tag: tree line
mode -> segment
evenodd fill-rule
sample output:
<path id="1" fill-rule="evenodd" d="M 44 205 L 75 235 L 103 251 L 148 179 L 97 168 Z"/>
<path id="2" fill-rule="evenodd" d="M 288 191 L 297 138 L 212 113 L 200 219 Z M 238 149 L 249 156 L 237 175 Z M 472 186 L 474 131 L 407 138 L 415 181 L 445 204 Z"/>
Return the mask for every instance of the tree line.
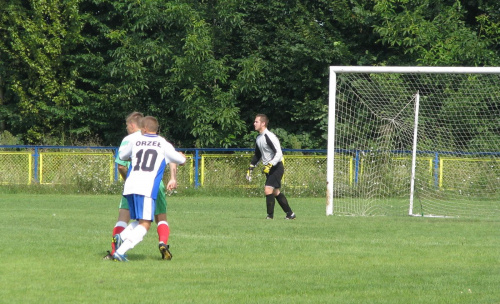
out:
<path id="1" fill-rule="evenodd" d="M 117 145 L 125 134 L 125 117 L 129 112 L 138 111 L 158 117 L 161 127 L 160 133 L 180 147 L 251 147 L 255 136 L 252 125 L 256 113 L 265 113 L 271 118 L 270 126 L 278 135 L 286 148 L 326 148 L 328 93 L 328 66 L 336 65 L 499 66 L 500 2 L 492 0 L 313 0 L 111 0 L 0 0 L 0 144 L 79 144 Z"/>

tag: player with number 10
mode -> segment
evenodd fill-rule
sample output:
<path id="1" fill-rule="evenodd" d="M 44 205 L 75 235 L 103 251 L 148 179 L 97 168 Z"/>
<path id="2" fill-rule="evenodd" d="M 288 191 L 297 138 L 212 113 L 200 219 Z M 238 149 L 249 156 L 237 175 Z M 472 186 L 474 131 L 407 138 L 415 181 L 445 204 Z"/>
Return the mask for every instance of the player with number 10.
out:
<path id="1" fill-rule="evenodd" d="M 163 177 L 164 169 L 168 163 L 175 163 L 181 165 L 185 163 L 186 159 L 184 155 L 176 151 L 173 146 L 162 137 L 157 135 L 158 127 L 158 121 L 153 116 L 146 116 L 142 121 L 142 133 L 135 137 L 126 145 L 120 147 L 119 152 L 119 158 L 123 160 L 131 158 L 131 163 L 127 175 L 124 187 L 123 195 L 128 201 L 131 219 L 134 219 L 138 221 L 131 222 L 125 231 L 127 231 L 126 236 L 121 236 L 120 245 L 112 257 L 118 261 L 127 261 L 126 252 L 134 247 L 141 242 L 148 231 L 154 218 L 155 207 L 155 203 L 158 193 L 160 183 Z"/>

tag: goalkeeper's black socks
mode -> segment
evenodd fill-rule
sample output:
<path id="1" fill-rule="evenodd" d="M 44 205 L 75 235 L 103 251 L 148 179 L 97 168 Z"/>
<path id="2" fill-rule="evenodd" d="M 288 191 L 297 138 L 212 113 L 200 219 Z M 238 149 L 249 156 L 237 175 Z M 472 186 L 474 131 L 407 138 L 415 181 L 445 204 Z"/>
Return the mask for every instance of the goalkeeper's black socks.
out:
<path id="1" fill-rule="evenodd" d="M 266 195 L 266 202 L 267 210 L 267 214 L 272 216 L 274 214 L 274 210 L 275 202 L 273 194 L 268 194 L 270 195 Z"/>
<path id="2" fill-rule="evenodd" d="M 277 197 L 276 195 L 276 199 L 283 210 L 287 215 L 292 213 L 292 210 L 288 203 L 288 202 L 284 194 L 280 192 L 280 193 Z"/>

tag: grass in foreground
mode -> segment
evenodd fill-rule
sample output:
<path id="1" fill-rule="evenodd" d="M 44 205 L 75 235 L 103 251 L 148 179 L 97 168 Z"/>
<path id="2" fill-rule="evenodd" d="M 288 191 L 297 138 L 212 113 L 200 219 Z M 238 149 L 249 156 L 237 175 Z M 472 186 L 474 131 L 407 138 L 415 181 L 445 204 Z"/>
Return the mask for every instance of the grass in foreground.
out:
<path id="1" fill-rule="evenodd" d="M 169 197 L 168 216 L 171 229 L 170 243 L 173 261 L 161 261 L 157 246 L 156 225 L 151 229 L 143 242 L 129 252 L 130 263 L 121 263 L 100 260 L 109 248 L 112 228 L 116 221 L 119 196 L 35 195 L 8 194 L 0 196 L 0 211 L 4 218 L 0 225 L 0 299 L 6 303 L 159 303 L 377 303 L 500 303 L 500 221 L 402 217 L 325 217 L 324 199 L 289 198 L 298 220 L 286 221 L 277 204 L 275 220 L 265 220 L 264 198 Z"/>

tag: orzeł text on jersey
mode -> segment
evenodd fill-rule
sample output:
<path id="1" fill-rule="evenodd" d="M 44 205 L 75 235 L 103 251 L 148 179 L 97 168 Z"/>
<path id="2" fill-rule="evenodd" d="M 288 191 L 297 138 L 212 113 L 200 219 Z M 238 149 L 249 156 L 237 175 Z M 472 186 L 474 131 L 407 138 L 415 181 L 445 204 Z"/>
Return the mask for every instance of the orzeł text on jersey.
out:
<path id="1" fill-rule="evenodd" d="M 128 169 L 127 176 L 124 187 L 123 195 L 134 194 L 142 195 L 156 199 L 158 192 L 160 182 L 162 179 L 165 167 L 169 163 L 183 164 L 186 160 L 184 156 L 176 151 L 174 147 L 161 136 L 154 134 L 147 134 L 135 133 L 128 136 L 131 137 L 126 145 L 121 146 L 119 150 L 119 159 L 124 160 L 131 159 L 131 162 Z"/>

